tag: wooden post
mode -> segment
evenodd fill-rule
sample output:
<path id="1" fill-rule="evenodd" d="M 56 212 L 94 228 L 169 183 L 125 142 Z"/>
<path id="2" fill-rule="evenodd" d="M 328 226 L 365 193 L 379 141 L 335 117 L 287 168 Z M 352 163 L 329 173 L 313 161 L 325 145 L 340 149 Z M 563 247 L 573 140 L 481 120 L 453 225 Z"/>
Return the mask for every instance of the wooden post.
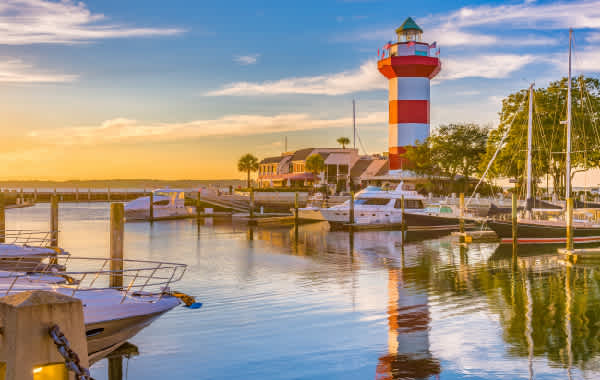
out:
<path id="1" fill-rule="evenodd" d="M 51 247 L 58 247 L 59 213 L 59 202 L 58 195 L 54 194 L 51 197 L 51 205 L 50 209 L 51 209 L 50 221 Z"/>
<path id="2" fill-rule="evenodd" d="M 460 193 L 459 198 L 459 213 L 460 211 L 459 228 L 459 232 L 464 234 L 464 193 Z"/>
<path id="3" fill-rule="evenodd" d="M 249 214 L 250 219 L 253 219 L 254 217 L 254 192 L 253 188 L 250 188 L 250 201 L 249 205 L 250 209 Z"/>
<path id="4" fill-rule="evenodd" d="M 512 197 L 512 214 L 511 212 L 512 227 L 513 249 L 515 249 L 518 245 L 518 231 L 517 212 L 518 208 L 517 199 L 517 194 L 513 192 Z"/>
<path id="5" fill-rule="evenodd" d="M 77 186 L 75 189 L 75 201 L 78 202 L 79 200 L 79 191 Z"/>
<path id="6" fill-rule="evenodd" d="M 23 188 L 20 188 L 20 202 L 18 203 L 23 204 L 24 202 L 24 197 Z"/>
<path id="7" fill-rule="evenodd" d="M 299 217 L 299 196 L 298 192 L 295 192 L 294 211 L 294 222 L 297 226 L 298 223 Z"/>
<path id="8" fill-rule="evenodd" d="M 568 197 L 566 201 L 566 211 L 567 215 L 566 216 L 566 251 L 572 251 L 574 247 L 573 240 L 573 227 L 572 229 L 573 221 L 573 197 Z"/>
<path id="9" fill-rule="evenodd" d="M 91 200 L 91 190 L 92 189 L 88 188 L 88 202 L 92 201 Z"/>
<path id="10" fill-rule="evenodd" d="M 2 344 L 0 348 L 0 362 L 5 363 L 2 380 L 64 379 L 75 380 L 74 372 L 67 371 L 64 359 L 59 352 L 49 332 L 51 326 L 57 325 L 69 342 L 69 346 L 79 357 L 81 367 L 88 368 L 89 364 L 82 302 L 78 299 L 67 296 L 58 292 L 42 291 L 27 291 L 0 298 L 0 317 L 2 321 Z"/>
<path id="11" fill-rule="evenodd" d="M 405 198 L 403 194 L 401 197 L 401 230 L 402 232 L 406 231 L 405 214 Z M 403 238 L 404 240 L 404 235 Z"/>
<path id="12" fill-rule="evenodd" d="M 34 196 L 34 202 L 38 201 L 37 200 L 38 192 L 37 188 L 34 188 L 34 193 L 33 198 Z"/>
<path id="13" fill-rule="evenodd" d="M 0 243 L 5 243 L 6 226 L 5 223 L 5 208 L 4 191 L 0 191 Z"/>
<path id="14" fill-rule="evenodd" d="M 154 196 L 152 190 L 149 194 L 149 221 L 151 221 L 151 223 L 154 219 Z"/>
<path id="15" fill-rule="evenodd" d="M 107 201 L 110 202 L 111 202 L 111 191 L 109 186 L 107 189 Z"/>
<path id="16" fill-rule="evenodd" d="M 196 208 L 197 218 L 200 218 L 201 214 L 201 192 L 199 189 L 197 193 Z"/>
<path id="17" fill-rule="evenodd" d="M 349 224 L 351 225 L 351 229 L 352 228 L 355 222 L 355 208 L 354 210 L 355 205 L 354 204 L 355 200 L 355 196 L 354 192 L 351 192 L 350 206 L 349 211 Z"/>
<path id="18" fill-rule="evenodd" d="M 123 285 L 123 248 L 124 226 L 124 203 L 112 203 L 110 209 L 110 255 L 111 261 L 110 263 L 111 271 L 116 271 L 116 273 L 111 273 L 109 286 L 121 288 Z"/>

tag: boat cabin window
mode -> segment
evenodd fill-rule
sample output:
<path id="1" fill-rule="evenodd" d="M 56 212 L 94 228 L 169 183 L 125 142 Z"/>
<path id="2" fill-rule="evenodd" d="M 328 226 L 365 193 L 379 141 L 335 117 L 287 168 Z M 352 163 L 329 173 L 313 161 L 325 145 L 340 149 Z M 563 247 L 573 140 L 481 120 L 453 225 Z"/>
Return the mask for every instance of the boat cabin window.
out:
<path id="1" fill-rule="evenodd" d="M 390 201 L 390 199 L 382 198 L 361 198 L 355 200 L 355 204 L 358 205 L 387 205 Z"/>
<path id="2" fill-rule="evenodd" d="M 164 206 L 169 205 L 170 200 L 159 200 L 152 203 L 156 206 Z"/>
<path id="3" fill-rule="evenodd" d="M 422 201 L 417 199 L 405 199 L 405 209 L 422 209 L 423 207 Z M 403 208 L 402 207 L 402 200 L 398 198 L 395 202 L 394 208 L 399 209 Z"/>

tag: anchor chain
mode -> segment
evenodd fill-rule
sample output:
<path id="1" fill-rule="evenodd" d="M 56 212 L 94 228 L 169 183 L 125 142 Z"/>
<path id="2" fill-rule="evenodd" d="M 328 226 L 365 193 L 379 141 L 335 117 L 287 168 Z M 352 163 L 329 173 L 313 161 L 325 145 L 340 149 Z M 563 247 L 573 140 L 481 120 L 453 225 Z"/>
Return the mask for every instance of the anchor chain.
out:
<path id="1" fill-rule="evenodd" d="M 49 329 L 49 334 L 56 346 L 58 351 L 65 360 L 66 368 L 75 373 L 75 380 L 94 380 L 90 374 L 89 369 L 81 366 L 79 356 L 71 348 L 69 342 L 58 326 L 59 325 L 54 325 Z"/>

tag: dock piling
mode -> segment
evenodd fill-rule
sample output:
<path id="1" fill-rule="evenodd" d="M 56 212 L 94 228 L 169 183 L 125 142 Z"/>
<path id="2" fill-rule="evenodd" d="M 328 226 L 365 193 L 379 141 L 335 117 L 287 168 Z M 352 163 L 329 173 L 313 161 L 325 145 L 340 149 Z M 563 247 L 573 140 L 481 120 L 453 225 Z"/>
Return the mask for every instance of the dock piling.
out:
<path id="1" fill-rule="evenodd" d="M 200 218 L 201 212 L 201 192 L 199 189 L 197 193 L 196 206 L 196 214 L 197 218 Z"/>
<path id="2" fill-rule="evenodd" d="M 149 196 L 149 220 L 151 223 L 154 219 L 154 195 L 152 191 L 150 191 Z"/>
<path id="3" fill-rule="evenodd" d="M 0 243 L 5 243 L 6 226 L 5 223 L 5 208 L 4 191 L 0 191 Z"/>
<path id="4" fill-rule="evenodd" d="M 355 200 L 355 196 L 354 192 L 351 192 L 350 206 L 349 211 L 349 221 L 351 230 L 355 222 L 355 211 L 354 206 Z"/>
<path id="5" fill-rule="evenodd" d="M 464 193 L 460 193 L 459 198 L 459 208 L 460 212 L 459 225 L 459 229 L 460 233 L 464 233 L 464 209 L 465 205 L 464 200 Z"/>
<path id="6" fill-rule="evenodd" d="M 0 316 L 3 322 L 2 337 L 2 344 L 0 348 L 0 360 L 3 364 L 2 375 L 5 380 L 67 379 L 72 380 L 76 378 L 75 373 L 68 370 L 72 365 L 87 370 L 89 364 L 82 301 L 56 292 L 40 291 L 27 291 L 0 298 Z M 72 360 L 67 367 L 64 358 L 59 351 L 56 340 L 50 335 L 52 330 L 56 335 L 62 333 L 68 342 L 62 348 L 65 352 L 67 347 L 78 357 L 78 363 Z"/>
<path id="7" fill-rule="evenodd" d="M 404 232 L 406 231 L 405 214 L 405 198 L 403 194 L 401 197 L 401 229 L 403 236 L 403 240 L 404 238 Z"/>
<path id="8" fill-rule="evenodd" d="M 38 191 L 37 188 L 34 188 L 34 193 L 33 197 L 34 203 L 37 202 Z"/>
<path id="9" fill-rule="evenodd" d="M 111 191 L 109 186 L 107 189 L 107 201 L 110 202 L 111 202 Z"/>
<path id="10" fill-rule="evenodd" d="M 299 196 L 298 192 L 295 192 L 294 209 L 294 224 L 298 225 L 299 215 Z"/>
<path id="11" fill-rule="evenodd" d="M 51 243 L 51 247 L 58 248 L 59 212 L 59 199 L 57 194 L 51 195 L 50 216 L 50 225 Z"/>
<path id="12" fill-rule="evenodd" d="M 114 287 L 121 288 L 123 285 L 123 252 L 124 220 L 124 207 L 123 203 L 112 203 L 110 209 L 110 256 L 111 260 L 110 265 L 111 270 L 110 281 L 110 287 Z"/>
<path id="13" fill-rule="evenodd" d="M 573 240 L 573 227 L 572 229 L 573 221 L 573 199 L 570 195 L 566 201 L 566 251 L 572 251 L 574 247 Z"/>
<path id="14" fill-rule="evenodd" d="M 249 209 L 249 215 L 250 219 L 253 219 L 254 217 L 254 192 L 253 188 L 250 188 L 250 192 Z"/>
<path id="15" fill-rule="evenodd" d="M 75 187 L 75 201 L 78 202 L 79 202 L 79 192 L 78 187 Z"/>
<path id="16" fill-rule="evenodd" d="M 88 202 L 92 201 L 91 200 L 91 190 L 92 189 L 88 188 Z"/>
<path id="17" fill-rule="evenodd" d="M 518 244 L 518 233 L 517 212 L 517 194 L 513 192 L 512 197 L 511 217 L 512 223 L 512 231 L 513 247 L 513 251 L 516 251 Z"/>

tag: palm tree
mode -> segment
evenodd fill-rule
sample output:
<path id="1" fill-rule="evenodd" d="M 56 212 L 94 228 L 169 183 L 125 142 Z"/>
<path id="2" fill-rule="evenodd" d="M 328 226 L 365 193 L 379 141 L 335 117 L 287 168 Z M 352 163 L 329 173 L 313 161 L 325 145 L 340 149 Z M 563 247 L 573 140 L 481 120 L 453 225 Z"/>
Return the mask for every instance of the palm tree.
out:
<path id="1" fill-rule="evenodd" d="M 350 139 L 346 137 L 341 137 L 336 140 L 341 146 L 342 144 L 342 148 L 345 149 L 345 146 L 348 144 L 350 144 Z"/>
<path id="2" fill-rule="evenodd" d="M 247 153 L 240 158 L 238 162 L 238 171 L 243 172 L 247 172 L 247 187 L 250 188 L 250 173 L 257 171 L 259 166 L 257 158 L 251 154 Z"/>

